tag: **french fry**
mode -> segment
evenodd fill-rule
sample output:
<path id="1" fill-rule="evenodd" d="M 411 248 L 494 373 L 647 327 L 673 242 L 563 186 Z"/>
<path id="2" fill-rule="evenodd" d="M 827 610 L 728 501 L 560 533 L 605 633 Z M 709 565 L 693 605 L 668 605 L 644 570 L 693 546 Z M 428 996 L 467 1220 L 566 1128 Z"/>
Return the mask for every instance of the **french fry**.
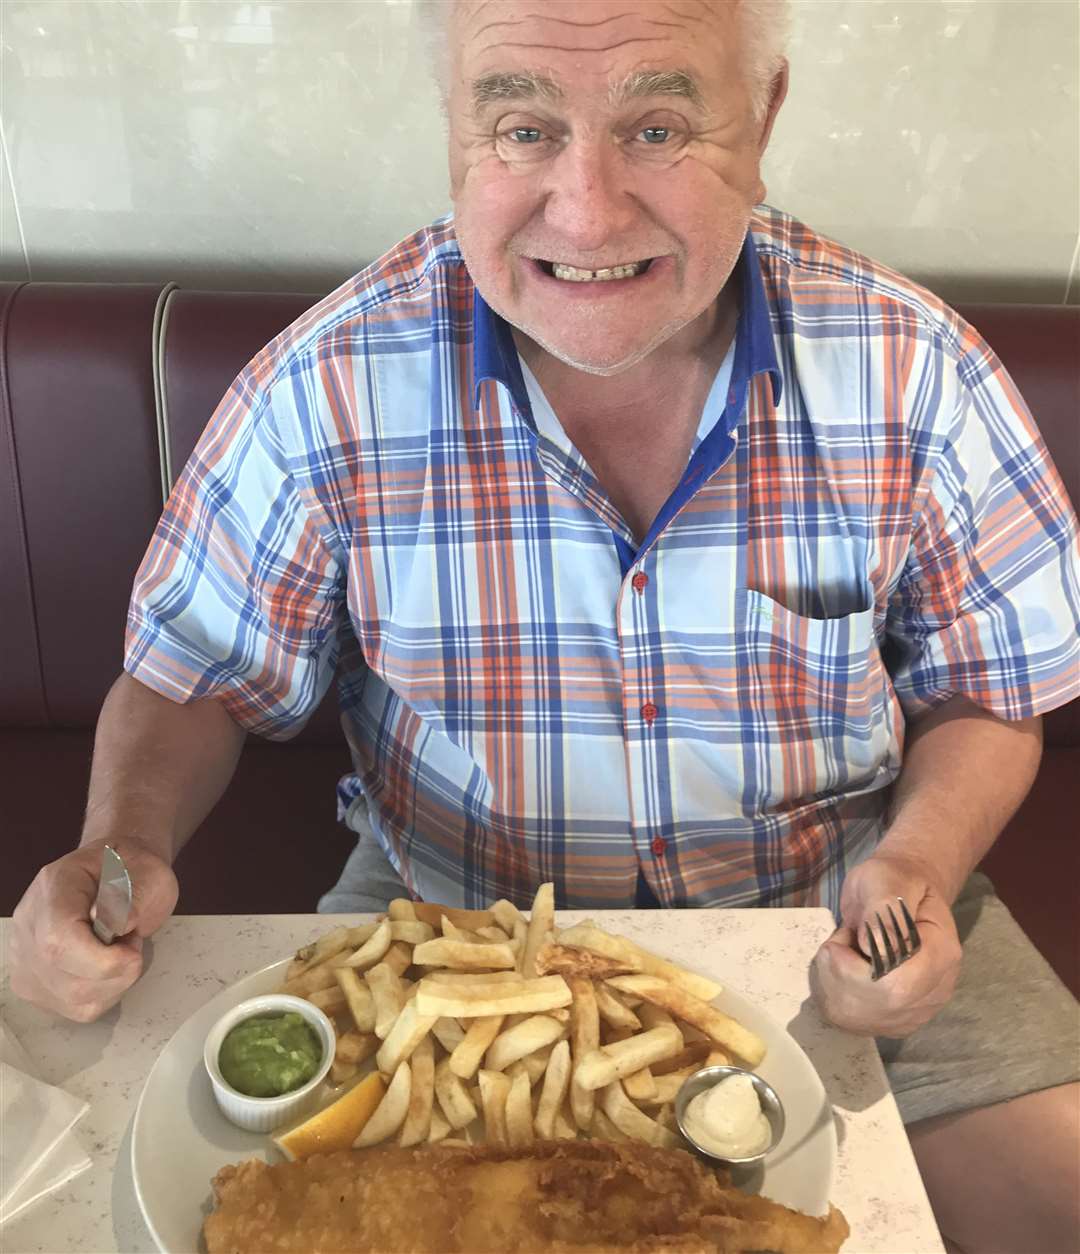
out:
<path id="1" fill-rule="evenodd" d="M 624 1077 L 623 1086 L 626 1095 L 637 1104 L 646 1104 L 656 1093 L 657 1089 L 656 1082 L 649 1068 L 645 1067 Z"/>
<path id="2" fill-rule="evenodd" d="M 307 995 L 306 1000 L 320 1009 L 330 1017 L 334 1017 L 338 1013 L 347 1009 L 347 1002 L 345 994 L 335 980 L 334 986 L 318 990 Z"/>
<path id="3" fill-rule="evenodd" d="M 561 976 L 547 976 L 517 982 L 452 985 L 426 979 L 420 980 L 416 1001 L 420 1013 L 459 1018 L 472 1018 L 511 1013 L 537 1013 L 569 1004 L 572 1000 L 570 989 Z"/>
<path id="4" fill-rule="evenodd" d="M 696 1070 L 705 1065 L 705 1059 L 709 1056 L 710 1046 L 707 1041 L 701 1041 L 685 1047 L 675 1055 L 651 1065 L 654 1077 L 658 1078 L 663 1075 L 687 1069 Z"/>
<path id="5" fill-rule="evenodd" d="M 510 943 L 512 936 L 506 932 L 501 928 L 494 925 L 477 929 L 476 935 L 485 940 L 497 943 Z"/>
<path id="6" fill-rule="evenodd" d="M 662 1106 L 656 1110 L 655 1115 L 656 1122 L 673 1133 L 678 1130 L 678 1125 L 674 1110 L 673 1105 L 669 1103 Z"/>
<path id="7" fill-rule="evenodd" d="M 520 973 L 515 970 L 484 972 L 465 972 L 446 970 L 434 970 L 424 973 L 424 980 L 460 986 L 476 984 L 521 983 L 523 978 Z"/>
<path id="8" fill-rule="evenodd" d="M 498 1035 L 504 1020 L 503 1016 L 498 1015 L 472 1019 L 463 1039 L 454 1049 L 449 1058 L 450 1069 L 462 1079 L 470 1079 L 477 1071 L 485 1053 Z"/>
<path id="9" fill-rule="evenodd" d="M 554 885 L 549 882 L 540 885 L 535 894 L 527 928 L 524 953 L 522 957 L 520 969 L 526 979 L 535 978 L 538 974 L 536 963 L 537 954 L 542 946 L 547 940 L 554 927 Z"/>
<path id="10" fill-rule="evenodd" d="M 376 1005 L 369 987 L 361 979 L 353 968 L 334 968 L 334 975 L 345 997 L 349 1012 L 359 1033 L 373 1033 L 376 1023 Z"/>
<path id="11" fill-rule="evenodd" d="M 649 975 L 615 976 L 610 982 L 616 989 L 637 995 L 701 1029 L 715 1043 L 746 1061 L 752 1068 L 757 1066 L 765 1056 L 765 1045 L 761 1039 L 737 1022 L 684 989 L 664 979 Z"/>
<path id="12" fill-rule="evenodd" d="M 590 1135 L 595 1138 L 606 1141 L 617 1142 L 628 1142 L 632 1139 L 619 1129 L 606 1114 L 602 1107 L 597 1106 L 594 1112 L 592 1124 L 590 1128 Z"/>
<path id="13" fill-rule="evenodd" d="M 392 922 L 399 921 L 415 921 L 417 917 L 413 902 L 406 898 L 399 898 L 391 901 L 388 905 L 387 916 Z"/>
<path id="14" fill-rule="evenodd" d="M 673 1102 L 686 1079 L 695 1072 L 697 1068 L 690 1066 L 659 1076 L 654 1076 L 654 1092 L 650 1097 L 641 1099 L 641 1104 L 661 1106 Z"/>
<path id="15" fill-rule="evenodd" d="M 481 927 L 491 925 L 494 921 L 492 911 L 488 909 L 471 910 L 453 907 L 436 903 L 412 902 L 416 918 L 438 930 L 442 916 L 447 917 L 457 926 L 474 931 Z"/>
<path id="16" fill-rule="evenodd" d="M 579 975 L 598 980 L 621 974 L 640 972 L 640 966 L 579 946 L 568 945 L 562 942 L 547 939 L 540 947 L 536 955 L 536 974 L 559 973 L 565 976 Z"/>
<path id="17" fill-rule="evenodd" d="M 336 982 L 333 967 L 327 962 L 316 966 L 311 966 L 285 983 L 281 991 L 290 995 L 306 998 L 310 993 L 333 987 Z"/>
<path id="18" fill-rule="evenodd" d="M 486 1139 L 490 1144 L 503 1145 L 508 1144 L 508 1134 L 506 1122 L 506 1103 L 511 1087 L 511 1080 L 502 1073 L 485 1071 L 481 1069 L 478 1076 Z"/>
<path id="19" fill-rule="evenodd" d="M 386 1076 L 394 1074 L 399 1066 L 409 1059 L 414 1050 L 430 1031 L 435 1021 L 435 1016 L 426 1016 L 417 1012 L 415 1000 L 408 1003 L 397 1017 L 392 1028 L 375 1056 L 378 1069 Z"/>
<path id="20" fill-rule="evenodd" d="M 513 903 L 506 899 L 500 899 L 493 903 L 491 910 L 494 924 L 499 927 L 510 936 L 514 935 L 515 920 L 524 920 L 521 912 Z"/>
<path id="21" fill-rule="evenodd" d="M 573 1062 L 570 1090 L 570 1104 L 575 1123 L 583 1131 L 589 1130 L 595 1105 L 594 1091 L 583 1088 L 578 1082 L 577 1073 L 583 1059 L 599 1048 L 599 1019 L 592 982 L 584 977 L 572 977 L 570 983 L 572 996 L 571 1047 Z"/>
<path id="22" fill-rule="evenodd" d="M 636 1031 L 642 1028 L 642 1021 L 632 1010 L 627 1007 L 620 997 L 603 983 L 595 985 L 598 1012 L 602 1020 L 614 1027 Z"/>
<path id="23" fill-rule="evenodd" d="M 340 1060 L 335 1057 L 330 1069 L 329 1075 L 331 1086 L 337 1087 L 352 1079 L 359 1071 L 359 1064 L 348 1060 Z"/>
<path id="24" fill-rule="evenodd" d="M 534 1121 L 535 1134 L 542 1139 L 553 1139 L 555 1135 L 555 1119 L 563 1104 L 569 1087 L 571 1067 L 569 1041 L 563 1040 L 555 1044 L 548 1059 Z"/>
<path id="25" fill-rule="evenodd" d="M 335 1051 L 335 1061 L 358 1064 L 374 1054 L 378 1049 L 380 1042 L 372 1033 L 365 1033 L 358 1031 L 351 1031 L 337 1036 Z"/>
<path id="26" fill-rule="evenodd" d="M 522 972 L 527 942 L 528 925 L 523 917 L 515 921 L 513 934 L 510 943 L 511 951 L 515 954 L 516 969 Z"/>
<path id="27" fill-rule="evenodd" d="M 289 963 L 286 971 L 285 982 L 281 990 L 284 991 L 284 987 L 303 973 L 305 969 L 305 962 L 295 957 Z"/>
<path id="28" fill-rule="evenodd" d="M 414 1049 L 409 1061 L 411 1073 L 411 1088 L 408 1109 L 399 1138 L 399 1145 L 405 1148 L 425 1141 L 429 1138 L 434 1097 L 434 1049 L 431 1036 L 426 1034 Z"/>
<path id="29" fill-rule="evenodd" d="M 434 1022 L 431 1033 L 448 1053 L 452 1053 L 463 1040 L 466 1033 L 456 1019 L 448 1017 L 440 1017 Z"/>
<path id="30" fill-rule="evenodd" d="M 411 1072 L 408 1062 L 402 1062 L 396 1069 L 383 1097 L 353 1144 L 355 1148 L 363 1148 L 380 1143 L 396 1133 L 406 1119 L 411 1093 Z"/>
<path id="31" fill-rule="evenodd" d="M 675 1021 L 671 1014 L 657 1005 L 642 1001 L 635 1011 L 638 1015 L 644 1028 L 649 1029 L 664 1025 L 675 1025 Z"/>
<path id="32" fill-rule="evenodd" d="M 684 1043 L 687 1047 L 696 1042 L 708 1041 L 708 1039 L 706 1035 L 691 1024 L 684 1021 L 679 1021 L 678 1025 L 684 1039 Z"/>
<path id="33" fill-rule="evenodd" d="M 590 923 L 583 923 L 559 931 L 554 939 L 561 945 L 589 950 L 627 968 L 629 973 L 639 973 L 644 970 L 643 961 L 629 940 L 624 937 L 612 935 Z"/>
<path id="34" fill-rule="evenodd" d="M 619 955 L 629 952 L 638 958 L 641 972 L 660 977 L 697 998 L 707 1002 L 711 1001 L 723 991 L 721 985 L 707 978 L 688 971 L 683 968 L 660 957 L 622 937 L 615 938 L 592 925 L 581 924 L 561 932 L 558 939 L 565 944 L 578 944 L 590 949 L 616 941 Z M 610 948 L 599 948 L 598 952 L 611 953 Z"/>
<path id="35" fill-rule="evenodd" d="M 462 1080 L 450 1071 L 447 1058 L 435 1065 L 435 1095 L 450 1127 L 458 1130 L 465 1127 L 477 1117 L 476 1107 Z"/>
<path id="36" fill-rule="evenodd" d="M 444 938 L 476 944 L 493 943 L 490 941 L 486 941 L 476 932 L 456 926 L 450 919 L 444 916 L 441 921 L 441 933 Z"/>
<path id="37" fill-rule="evenodd" d="M 411 959 L 417 965 L 447 967 L 457 970 L 469 971 L 511 969 L 515 968 L 515 958 L 507 944 L 461 942 L 441 937 L 416 946 Z"/>
<path id="38" fill-rule="evenodd" d="M 630 1037 L 622 1041 L 609 1044 L 586 1053 L 575 1061 L 574 1081 L 583 1089 L 595 1090 L 608 1086 L 614 1081 L 631 1075 L 654 1062 L 678 1053 L 682 1045 L 682 1038 L 676 1027 L 664 1025 Z"/>
<path id="39" fill-rule="evenodd" d="M 511 1081 L 505 1104 L 505 1116 L 507 1139 L 511 1148 L 524 1148 L 532 1145 L 534 1138 L 531 1099 L 531 1085 L 527 1072 L 521 1070 Z"/>
<path id="40" fill-rule="evenodd" d="M 352 967 L 359 971 L 365 971 L 383 959 L 391 943 L 390 924 L 385 918 L 366 941 L 352 953 L 342 953 L 330 960 L 336 966 Z"/>
<path id="41" fill-rule="evenodd" d="M 376 964 L 365 973 L 365 979 L 371 1001 L 374 1019 L 372 1029 L 382 1041 L 386 1038 L 405 1003 L 405 991 L 399 976 L 385 961 Z"/>
<path id="42" fill-rule="evenodd" d="M 436 931 L 429 924 L 415 920 L 390 920 L 391 941 L 417 945 L 433 939 Z"/>
<path id="43" fill-rule="evenodd" d="M 552 1046 L 546 1046 L 527 1055 L 517 1061 L 516 1065 L 524 1069 L 529 1077 L 531 1085 L 535 1085 L 545 1074 L 548 1060 Z"/>
<path id="44" fill-rule="evenodd" d="M 555 1114 L 554 1127 L 554 1137 L 557 1139 L 576 1139 L 577 1135 L 577 1130 L 574 1124 L 568 1117 L 562 1108 Z"/>
<path id="45" fill-rule="evenodd" d="M 428 1139 L 428 1143 L 437 1143 L 448 1137 L 451 1130 L 450 1126 L 441 1112 L 438 1105 L 432 1107 Z"/>
<path id="46" fill-rule="evenodd" d="M 628 1039 L 635 1034 L 632 1029 L 624 1027 L 605 1027 L 601 1020 L 602 1025 L 601 1027 L 602 1043 L 606 1044 L 618 1042 Z"/>
<path id="47" fill-rule="evenodd" d="M 703 1067 L 722 1066 L 727 1066 L 732 1065 L 732 1058 L 724 1049 L 712 1048 L 706 1057 L 702 1065 Z"/>
<path id="48" fill-rule="evenodd" d="M 679 1137 L 637 1108 L 626 1095 L 620 1082 L 616 1080 L 600 1091 L 600 1106 L 613 1124 L 629 1138 L 663 1148 L 677 1148 L 681 1143 Z"/>
<path id="49" fill-rule="evenodd" d="M 493 1041 L 486 1053 L 484 1060 L 485 1069 L 493 1071 L 502 1071 L 512 1063 L 558 1040 L 563 1034 L 563 1025 L 556 1020 L 538 1013 L 501 1032 Z"/>
<path id="50" fill-rule="evenodd" d="M 412 964 L 412 946 L 402 941 L 393 941 L 388 948 L 381 961 L 393 970 L 398 976 L 402 976 Z"/>
<path id="51" fill-rule="evenodd" d="M 319 965 L 347 948 L 354 949 L 366 942 L 378 927 L 376 923 L 347 927 L 334 928 L 312 943 L 299 949 L 296 953 L 294 961 L 299 963 L 301 969 L 309 969 Z"/>

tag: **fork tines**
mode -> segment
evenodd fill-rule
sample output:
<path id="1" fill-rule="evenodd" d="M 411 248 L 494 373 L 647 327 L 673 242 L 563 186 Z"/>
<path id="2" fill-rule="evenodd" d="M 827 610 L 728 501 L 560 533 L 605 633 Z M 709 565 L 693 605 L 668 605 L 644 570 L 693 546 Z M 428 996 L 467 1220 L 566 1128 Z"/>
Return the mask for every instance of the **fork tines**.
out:
<path id="1" fill-rule="evenodd" d="M 871 978 L 876 981 L 886 975 L 918 952 L 921 946 L 921 939 L 915 922 L 904 900 L 898 896 L 897 900 L 902 913 L 906 931 L 902 929 L 891 904 L 887 907 L 893 935 L 879 912 L 875 915 L 884 953 L 884 958 L 875 938 L 873 925 L 866 923 L 867 946 L 872 967 Z"/>

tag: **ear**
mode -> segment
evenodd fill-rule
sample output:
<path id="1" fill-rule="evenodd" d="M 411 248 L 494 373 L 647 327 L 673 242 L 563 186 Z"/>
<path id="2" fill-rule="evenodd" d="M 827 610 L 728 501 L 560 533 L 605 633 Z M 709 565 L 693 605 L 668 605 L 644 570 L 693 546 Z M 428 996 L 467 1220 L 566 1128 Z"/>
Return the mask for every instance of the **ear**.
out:
<path id="1" fill-rule="evenodd" d="M 779 69 L 772 79 L 767 110 L 760 124 L 759 149 L 759 156 L 763 155 L 770 140 L 776 118 L 787 94 L 789 81 L 789 62 L 783 58 Z"/>

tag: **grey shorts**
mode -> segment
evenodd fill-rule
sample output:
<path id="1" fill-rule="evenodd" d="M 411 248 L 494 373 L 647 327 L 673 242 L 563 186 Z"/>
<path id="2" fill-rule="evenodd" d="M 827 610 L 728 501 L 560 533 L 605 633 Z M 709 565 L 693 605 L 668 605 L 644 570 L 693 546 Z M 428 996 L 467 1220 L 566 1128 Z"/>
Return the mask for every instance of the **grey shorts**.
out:
<path id="1" fill-rule="evenodd" d="M 993 1104 L 1076 1080 L 1080 1071 L 1080 1007 L 1007 910 L 984 874 L 971 875 L 953 909 L 964 949 L 961 976 L 953 999 L 928 1025 L 904 1040 L 878 1040 L 879 1050 L 904 1123 Z M 320 899 L 318 909 L 328 913 L 382 912 L 393 898 L 408 895 L 404 885 L 362 818 L 350 814 L 351 825 L 362 832 L 336 886 Z"/>

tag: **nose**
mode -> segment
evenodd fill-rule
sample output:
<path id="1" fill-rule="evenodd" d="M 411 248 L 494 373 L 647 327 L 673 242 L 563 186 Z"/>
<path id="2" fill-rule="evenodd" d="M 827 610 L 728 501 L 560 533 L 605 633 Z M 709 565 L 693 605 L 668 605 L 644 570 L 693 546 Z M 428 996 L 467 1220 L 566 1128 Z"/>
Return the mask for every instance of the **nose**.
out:
<path id="1" fill-rule="evenodd" d="M 580 252 L 599 251 L 630 228 L 636 217 L 635 203 L 625 179 L 621 156 L 611 143 L 603 139 L 572 139 L 550 166 L 545 189 L 544 219 L 547 226 Z"/>

